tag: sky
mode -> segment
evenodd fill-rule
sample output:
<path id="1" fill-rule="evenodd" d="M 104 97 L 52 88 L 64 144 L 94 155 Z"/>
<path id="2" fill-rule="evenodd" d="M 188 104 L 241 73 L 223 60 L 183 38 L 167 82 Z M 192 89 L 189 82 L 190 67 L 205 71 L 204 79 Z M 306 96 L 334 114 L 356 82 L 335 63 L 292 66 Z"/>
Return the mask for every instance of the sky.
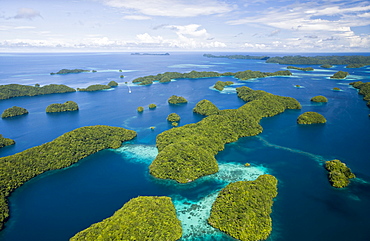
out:
<path id="1" fill-rule="evenodd" d="M 340 0 L 305 1 L 301 0 L 0 0 L 0 52 L 43 52 L 126 51 L 153 52 L 176 51 L 237 52 L 370 52 L 370 1 Z"/>

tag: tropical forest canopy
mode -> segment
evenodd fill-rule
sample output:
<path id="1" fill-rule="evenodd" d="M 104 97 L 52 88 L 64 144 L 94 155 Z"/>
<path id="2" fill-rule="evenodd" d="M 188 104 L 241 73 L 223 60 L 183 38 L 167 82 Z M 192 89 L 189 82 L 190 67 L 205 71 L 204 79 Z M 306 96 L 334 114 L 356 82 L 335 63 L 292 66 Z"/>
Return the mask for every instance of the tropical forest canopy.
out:
<path id="1" fill-rule="evenodd" d="M 7 85 L 0 85 L 0 100 L 3 99 L 8 99 L 13 97 L 28 96 L 32 96 L 48 94 L 59 93 L 75 92 L 76 90 L 65 85 L 61 85 L 53 84 L 47 85 L 40 87 L 23 85 L 15 84 L 9 84 Z"/>

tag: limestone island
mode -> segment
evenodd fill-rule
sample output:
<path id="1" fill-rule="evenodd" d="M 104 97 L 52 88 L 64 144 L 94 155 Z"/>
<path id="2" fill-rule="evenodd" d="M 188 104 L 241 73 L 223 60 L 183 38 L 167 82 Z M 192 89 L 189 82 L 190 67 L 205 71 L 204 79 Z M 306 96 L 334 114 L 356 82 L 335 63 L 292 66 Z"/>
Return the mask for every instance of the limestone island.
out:
<path id="1" fill-rule="evenodd" d="M 314 69 L 315 68 L 309 67 L 303 68 L 291 66 L 287 66 L 287 69 L 292 69 L 306 71 L 313 71 Z"/>
<path id="2" fill-rule="evenodd" d="M 64 93 L 75 92 L 76 90 L 65 85 L 61 85 L 53 84 L 47 85 L 40 87 L 39 85 L 33 86 L 22 85 L 16 84 L 9 84 L 7 85 L 0 85 L 0 100 L 7 99 L 15 97 L 28 96 L 33 96 L 49 94 L 60 93 Z"/>
<path id="3" fill-rule="evenodd" d="M 213 87 L 214 88 L 220 91 L 222 91 L 223 90 L 225 86 L 229 86 L 235 83 L 231 81 L 217 81 Z"/>
<path id="4" fill-rule="evenodd" d="M 242 137 L 257 135 L 262 132 L 262 128 L 259 123 L 262 118 L 276 115 L 283 112 L 287 109 L 301 109 L 300 103 L 293 98 L 274 95 L 257 89 L 256 91 L 244 86 L 237 89 L 238 97 L 248 102 L 237 109 L 219 110 L 219 114 L 213 114 L 206 117 L 197 123 L 185 125 L 177 128 L 173 128 L 157 135 L 156 143 L 159 153 L 149 167 L 150 174 L 157 178 L 166 179 L 173 179 L 180 183 L 186 183 L 191 182 L 203 176 L 209 175 L 218 172 L 218 164 L 215 155 L 224 149 L 224 145 L 235 141 Z"/>
<path id="5" fill-rule="evenodd" d="M 331 68 L 334 66 L 330 64 L 324 64 L 319 67 L 325 68 L 329 69 L 327 68 Z"/>
<path id="6" fill-rule="evenodd" d="M 104 149 L 111 148 L 115 149 L 120 147 L 123 141 L 131 140 L 137 135 L 135 131 L 129 130 L 123 128 L 100 125 L 92 126 L 82 127 L 66 133 L 50 142 L 45 143 L 39 146 L 33 147 L 16 154 L 0 158 L 0 231 L 3 227 L 3 223 L 9 218 L 9 211 L 7 199 L 14 190 L 34 177 L 48 171 L 67 167 L 92 154 Z"/>
<path id="7" fill-rule="evenodd" d="M 325 163 L 325 167 L 327 171 L 328 169 L 328 177 L 329 181 L 332 186 L 337 188 L 341 188 L 345 187 L 349 185 L 350 181 L 349 179 L 357 177 L 352 173 L 352 172 L 350 168 L 347 167 L 345 163 L 344 163 L 339 160 L 333 160 L 331 161 L 326 161 Z"/>
<path id="8" fill-rule="evenodd" d="M 326 123 L 326 120 L 324 116 L 316 112 L 306 112 L 302 114 L 297 118 L 297 123 L 300 124 L 315 124 Z"/>
<path id="9" fill-rule="evenodd" d="M 345 67 L 348 68 L 360 68 L 364 67 L 368 65 L 370 65 L 370 63 L 368 64 L 350 64 Z"/>
<path id="10" fill-rule="evenodd" d="M 1 116 L 3 118 L 7 118 L 17 116 L 24 115 L 29 113 L 27 109 L 21 107 L 15 106 L 12 107 L 4 110 Z"/>
<path id="11" fill-rule="evenodd" d="M 182 229 L 180 220 L 177 218 L 175 208 L 170 197 L 142 196 L 129 200 L 122 208 L 117 211 L 110 217 L 98 223 L 92 225 L 86 229 L 78 233 L 69 240 L 71 241 L 104 240 L 115 240 L 138 241 L 142 240 L 165 241 L 174 241 L 180 239 L 182 235 Z"/>
<path id="12" fill-rule="evenodd" d="M 349 56 L 339 56 L 335 55 L 331 56 L 317 56 L 311 57 L 298 55 L 296 56 L 273 57 L 272 57 L 266 60 L 266 63 L 276 63 L 290 65 L 322 65 L 326 64 L 331 65 L 342 65 L 359 64 L 370 65 L 370 56 L 355 55 Z"/>
<path id="13" fill-rule="evenodd" d="M 193 109 L 193 112 L 198 114 L 207 116 L 215 114 L 219 114 L 220 111 L 218 107 L 211 102 L 211 101 L 205 99 L 200 101 L 199 101 Z"/>
<path id="14" fill-rule="evenodd" d="M 75 111 L 79 110 L 79 108 L 76 102 L 72 101 L 66 101 L 66 102 L 62 104 L 61 103 L 49 104 L 51 105 L 47 106 L 46 111 L 47 113 L 64 112 L 71 111 Z"/>
<path id="15" fill-rule="evenodd" d="M 219 55 L 207 54 L 203 54 L 204 57 L 211 58 L 220 58 L 237 59 L 254 60 L 266 60 L 270 57 L 266 56 L 259 56 L 241 55 Z"/>
<path id="16" fill-rule="evenodd" d="M 92 70 L 92 71 L 91 70 L 75 69 L 62 69 L 57 72 L 55 74 L 54 72 L 50 73 L 50 75 L 63 74 L 79 73 L 88 72 L 98 72 L 96 70 Z"/>
<path id="17" fill-rule="evenodd" d="M 359 90 L 359 94 L 364 96 L 363 100 L 367 101 L 367 105 L 370 109 L 370 82 L 367 82 L 365 83 L 361 81 L 356 81 L 358 82 L 353 82 L 349 84 L 353 86 L 353 87 Z"/>
<path id="18" fill-rule="evenodd" d="M 340 71 L 336 72 L 333 76 L 329 77 L 332 79 L 345 79 L 349 74 L 348 72 Z"/>
<path id="19" fill-rule="evenodd" d="M 185 98 L 180 96 L 173 95 L 168 99 L 168 103 L 171 104 L 175 105 L 178 104 L 183 104 L 188 102 Z"/>
<path id="20" fill-rule="evenodd" d="M 86 88 L 77 88 L 77 91 L 84 92 L 100 91 L 101 90 L 109 89 L 112 87 L 108 85 L 97 84 L 93 84 L 95 85 L 91 85 Z"/>
<path id="21" fill-rule="evenodd" d="M 329 101 L 328 100 L 325 96 L 320 95 L 318 96 L 312 97 L 311 100 L 313 102 L 321 102 L 325 103 Z"/>
<path id="22" fill-rule="evenodd" d="M 341 89 L 337 87 L 332 88 L 333 91 L 341 91 Z"/>
<path id="23" fill-rule="evenodd" d="M 172 113 L 167 116 L 167 121 L 172 122 L 179 122 L 180 120 L 181 119 L 179 115 L 175 113 Z"/>
<path id="24" fill-rule="evenodd" d="M 137 108 L 138 113 L 139 112 L 140 113 L 144 111 L 144 107 L 140 106 Z"/>
<path id="25" fill-rule="evenodd" d="M 253 241 L 266 240 L 269 236 L 272 230 L 272 220 L 270 216 L 272 212 L 273 199 L 277 196 L 277 179 L 271 175 L 266 174 L 260 176 L 254 181 L 241 181 L 229 184 L 225 188 L 221 190 L 212 206 L 211 213 L 207 223 L 236 239 L 244 241 Z"/>
<path id="26" fill-rule="evenodd" d="M 154 104 L 149 104 L 149 109 L 155 109 L 157 106 Z"/>
<path id="27" fill-rule="evenodd" d="M 15 143 L 15 141 L 9 138 L 4 138 L 2 134 L 0 134 L 0 148 L 11 145 L 14 145 Z"/>

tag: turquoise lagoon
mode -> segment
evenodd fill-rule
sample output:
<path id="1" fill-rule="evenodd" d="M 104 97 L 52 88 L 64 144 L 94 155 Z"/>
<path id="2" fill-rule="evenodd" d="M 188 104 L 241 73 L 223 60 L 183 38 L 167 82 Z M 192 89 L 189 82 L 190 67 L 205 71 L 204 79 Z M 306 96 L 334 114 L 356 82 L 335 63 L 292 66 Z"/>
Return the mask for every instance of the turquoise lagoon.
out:
<path id="1" fill-rule="evenodd" d="M 192 70 L 205 71 L 233 72 L 247 70 L 256 70 L 270 72 L 286 69 L 287 65 L 267 64 L 262 61 L 203 58 L 202 53 L 172 53 L 168 56 L 136 56 L 129 53 L 73 53 L 67 54 L 0 54 L 0 84 L 64 84 L 76 88 L 82 88 L 92 84 L 105 84 L 114 79 L 120 84 L 117 88 L 92 93 L 80 92 L 30 97 L 20 97 L 0 101 L 0 111 L 15 105 L 26 108 L 30 113 L 24 116 L 0 120 L 0 134 L 15 140 L 16 145 L 0 149 L 0 156 L 10 155 L 51 140 L 68 131 L 84 126 L 101 124 L 128 128 L 138 132 L 138 137 L 115 150 L 103 150 L 66 169 L 49 172 L 35 178 L 16 190 L 10 198 L 11 217 L 0 235 L 0 241 L 18 241 L 67 240 L 76 233 L 110 216 L 127 201 L 140 195 L 166 195 L 172 198 L 183 227 L 183 240 L 234 240 L 209 226 L 206 221 L 212 204 L 219 190 L 231 182 L 242 180 L 255 180 L 260 174 L 269 173 L 279 178 L 278 195 L 272 208 L 273 230 L 268 240 L 273 241 L 308 240 L 369 240 L 370 194 L 370 126 L 369 109 L 356 90 L 347 84 L 353 81 L 370 81 L 370 68 L 347 69 L 343 66 L 335 66 L 330 69 L 323 69 L 317 66 L 299 66 L 316 68 L 311 72 L 292 70 L 293 77 L 273 77 L 244 81 L 239 81 L 230 77 L 176 80 L 166 84 L 156 83 L 150 86 L 137 86 L 130 83 L 134 78 L 168 71 L 187 72 Z M 246 86 L 279 95 L 295 97 L 302 105 L 302 110 L 289 110 L 279 115 L 261 120 L 263 133 L 254 137 L 241 138 L 236 142 L 228 144 L 216 157 L 220 165 L 220 172 L 200 179 L 188 184 L 178 184 L 173 181 L 155 179 L 148 174 L 148 167 L 157 154 L 155 143 L 156 135 L 173 127 L 165 120 L 169 113 L 175 112 L 181 116 L 180 126 L 197 122 L 204 117 L 192 113 L 192 109 L 199 100 L 208 99 L 222 109 L 238 108 L 245 103 L 236 97 L 235 87 Z M 329 185 L 323 163 L 334 158 L 344 161 L 357 176 L 347 188 L 338 190 Z M 296 125 L 296 118 L 305 111 L 316 111 L 325 116 L 328 121 L 325 125 Z M 45 107 L 52 103 L 63 103 L 69 100 L 77 102 L 80 108 L 78 112 L 46 114 Z M 55 72 L 63 68 L 95 69 L 99 72 L 51 76 L 49 72 Z M 167 99 L 172 95 L 184 96 L 189 102 L 184 105 L 169 106 Z M 217 80 L 230 80 L 236 83 L 220 92 L 211 88 Z M 334 80 L 327 77 L 340 70 L 349 71 L 351 75 L 344 80 Z M 310 98 L 316 95 L 325 95 L 330 101 L 325 104 L 310 103 Z M 137 114 L 137 106 L 145 106 L 143 114 Z M 158 107 L 152 111 L 147 107 L 154 102 Z M 342 88 L 340 92 L 331 91 L 333 87 Z M 251 167 L 244 167 L 246 162 L 251 163 Z M 298 84 L 305 88 L 294 88 Z"/>

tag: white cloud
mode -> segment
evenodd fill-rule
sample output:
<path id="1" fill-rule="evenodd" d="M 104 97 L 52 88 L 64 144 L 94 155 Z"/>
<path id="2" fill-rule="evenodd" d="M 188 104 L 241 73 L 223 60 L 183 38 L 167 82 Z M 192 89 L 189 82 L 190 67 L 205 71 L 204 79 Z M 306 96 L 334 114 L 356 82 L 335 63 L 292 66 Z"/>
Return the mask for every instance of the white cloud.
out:
<path id="1" fill-rule="evenodd" d="M 157 1 L 149 0 L 100 0 L 109 6 L 114 7 L 126 9 L 128 12 L 133 10 L 139 13 L 150 16 L 182 17 L 192 17 L 196 16 L 205 15 L 220 14 L 230 12 L 232 9 L 232 7 L 225 3 L 215 0 L 204 0 L 200 1 L 192 0 L 155 0 Z"/>
<path id="2" fill-rule="evenodd" d="M 208 34 L 206 29 L 198 29 L 202 26 L 201 25 L 195 24 L 190 24 L 188 25 L 172 25 L 164 26 L 164 28 L 167 28 L 175 30 L 178 35 L 186 35 L 194 37 L 201 37 L 205 38 L 209 37 L 209 34 Z"/>
<path id="3" fill-rule="evenodd" d="M 147 33 L 143 33 L 145 34 L 138 34 L 137 37 L 139 39 L 140 43 L 163 43 L 163 38 L 160 36 L 152 36 Z"/>
<path id="4" fill-rule="evenodd" d="M 15 19 L 27 19 L 31 20 L 37 17 L 43 18 L 42 17 L 39 11 L 29 8 L 21 8 L 17 10 L 17 15 L 14 16 Z"/>
<path id="5" fill-rule="evenodd" d="M 128 16 L 124 16 L 123 19 L 132 20 L 150 20 L 151 18 L 151 17 L 140 15 L 126 15 Z"/>

